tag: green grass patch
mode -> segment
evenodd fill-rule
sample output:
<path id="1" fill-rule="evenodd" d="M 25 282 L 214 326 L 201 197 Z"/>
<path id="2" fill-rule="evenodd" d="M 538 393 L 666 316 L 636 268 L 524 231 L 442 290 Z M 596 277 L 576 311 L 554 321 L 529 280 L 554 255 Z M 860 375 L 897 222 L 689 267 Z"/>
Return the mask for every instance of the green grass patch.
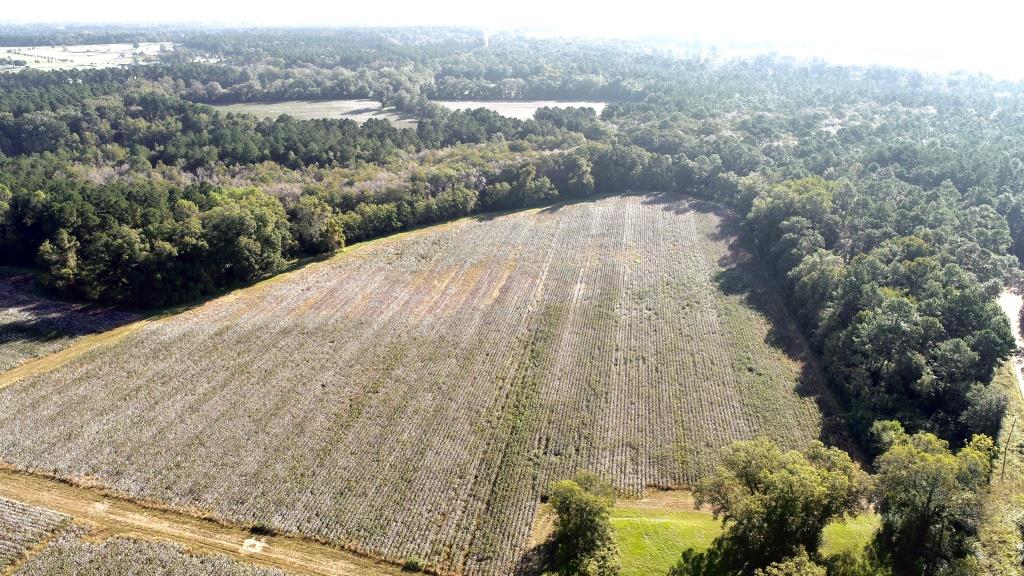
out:
<path id="1" fill-rule="evenodd" d="M 713 518 L 710 513 L 698 511 L 662 510 L 646 507 L 636 507 L 621 501 L 611 512 L 611 522 L 620 551 L 622 563 L 622 576 L 640 576 L 663 575 L 676 563 L 683 551 L 690 548 L 700 551 L 706 550 L 721 532 L 721 523 Z M 870 541 L 879 525 L 879 517 L 872 513 L 861 515 L 846 522 L 830 524 L 825 530 L 822 552 L 827 555 L 849 552 L 856 554 Z"/>
<path id="2" fill-rule="evenodd" d="M 874 513 L 865 513 L 842 522 L 836 522 L 827 526 L 823 532 L 822 553 L 828 555 L 847 553 L 859 555 L 874 536 L 881 524 L 881 517 Z"/>
<path id="3" fill-rule="evenodd" d="M 713 540 L 721 531 L 720 523 L 707 513 L 696 511 L 663 511 L 648 509 L 632 508 L 627 505 L 616 506 L 611 513 L 611 521 L 620 550 L 622 562 L 622 576 L 634 576 L 664 574 L 675 564 L 683 550 L 690 548 L 701 550 L 708 548 Z"/>

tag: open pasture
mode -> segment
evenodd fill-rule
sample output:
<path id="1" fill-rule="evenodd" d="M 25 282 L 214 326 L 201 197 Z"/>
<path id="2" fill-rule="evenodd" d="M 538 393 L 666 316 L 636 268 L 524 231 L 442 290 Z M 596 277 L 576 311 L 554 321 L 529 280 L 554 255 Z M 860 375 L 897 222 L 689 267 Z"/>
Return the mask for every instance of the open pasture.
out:
<path id="1" fill-rule="evenodd" d="M 803 351 L 758 265 L 734 248 L 730 219 L 696 203 L 660 196 L 615 196 L 594 201 L 463 221 L 379 241 L 136 330 L 117 342 L 91 351 L 48 373 L 30 375 L 0 391 L 0 458 L 17 466 L 97 482 L 121 493 L 212 514 L 233 522 L 307 535 L 341 547 L 396 561 L 416 557 L 444 573 L 511 574 L 528 541 L 538 501 L 549 482 L 587 468 L 609 479 L 624 493 L 639 495 L 648 486 L 687 486 L 715 465 L 722 445 L 762 433 L 794 448 L 822 435 L 821 389 L 816 372 L 800 361 Z"/>
<path id="2" fill-rule="evenodd" d="M 674 492 L 654 492 L 641 500 L 619 500 L 611 512 L 611 523 L 620 551 L 623 568 L 621 576 L 643 576 L 664 574 L 677 563 L 684 550 L 691 549 L 699 553 L 707 550 L 722 531 L 722 521 L 714 518 L 708 509 L 695 510 L 691 499 Z M 855 556 L 860 554 L 879 528 L 880 518 L 876 513 L 867 512 L 857 516 L 829 524 L 824 531 L 820 552 L 826 556 L 848 553 Z"/>
<path id="3" fill-rule="evenodd" d="M 377 118 L 391 121 L 398 128 L 416 128 L 416 122 L 414 118 L 398 113 L 392 109 L 383 108 L 379 102 L 373 100 L 357 99 L 353 100 L 293 101 L 269 103 L 257 102 L 211 105 L 221 112 L 247 113 L 262 118 L 275 119 L 284 113 L 301 120 L 320 119 L 351 119 L 361 123 L 371 118 Z"/>
<path id="4" fill-rule="evenodd" d="M 523 120 L 532 119 L 536 111 L 541 107 L 560 108 L 593 108 L 599 116 L 606 104 L 602 102 L 541 101 L 537 101 L 437 101 L 433 102 L 451 110 L 469 110 L 479 108 L 487 109 L 507 117 Z"/>

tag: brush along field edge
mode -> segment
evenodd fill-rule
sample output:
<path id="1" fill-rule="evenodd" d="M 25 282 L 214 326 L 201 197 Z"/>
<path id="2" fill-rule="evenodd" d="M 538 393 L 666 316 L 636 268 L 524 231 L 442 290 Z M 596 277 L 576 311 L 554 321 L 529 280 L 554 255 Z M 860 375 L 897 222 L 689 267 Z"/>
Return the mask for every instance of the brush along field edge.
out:
<path id="1" fill-rule="evenodd" d="M 660 196 L 616 196 L 575 204 L 466 220 L 365 244 L 351 254 L 280 276 L 134 330 L 113 344 L 92 348 L 49 372 L 33 372 L 0 392 L 0 457 L 20 467 L 95 482 L 129 497 L 207 513 L 245 526 L 259 524 L 392 561 L 418 557 L 435 571 L 484 575 L 511 573 L 527 543 L 537 503 L 549 482 L 587 468 L 611 480 L 623 494 L 639 494 L 647 486 L 678 487 L 690 484 L 717 462 L 720 448 L 734 440 L 765 433 L 788 447 L 800 447 L 823 433 L 820 406 L 828 401 L 816 370 L 808 370 L 806 348 L 789 343 L 792 328 L 759 265 L 737 249 L 728 219 L 700 204 Z"/>

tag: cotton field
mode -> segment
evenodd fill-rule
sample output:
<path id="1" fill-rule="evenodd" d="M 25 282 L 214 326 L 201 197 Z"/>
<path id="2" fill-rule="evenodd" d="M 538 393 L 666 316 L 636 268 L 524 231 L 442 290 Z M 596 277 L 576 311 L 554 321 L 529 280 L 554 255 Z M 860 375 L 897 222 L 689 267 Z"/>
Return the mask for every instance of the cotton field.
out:
<path id="1" fill-rule="evenodd" d="M 794 447 L 823 435 L 821 386 L 815 368 L 801 362 L 803 342 L 793 336 L 770 286 L 756 264 L 734 250 L 729 219 L 706 207 L 652 196 L 621 196 L 459 223 L 382 241 L 147 326 L 106 348 L 97 349 L 51 372 L 26 378 L 0 391 L 0 458 L 17 466 L 96 480 L 121 493 L 212 514 L 243 525 L 265 525 L 385 559 L 421 558 L 429 567 L 446 573 L 511 574 L 528 538 L 535 510 L 548 482 L 586 468 L 608 478 L 627 495 L 651 486 L 685 487 L 714 465 L 722 445 L 764 433 Z"/>

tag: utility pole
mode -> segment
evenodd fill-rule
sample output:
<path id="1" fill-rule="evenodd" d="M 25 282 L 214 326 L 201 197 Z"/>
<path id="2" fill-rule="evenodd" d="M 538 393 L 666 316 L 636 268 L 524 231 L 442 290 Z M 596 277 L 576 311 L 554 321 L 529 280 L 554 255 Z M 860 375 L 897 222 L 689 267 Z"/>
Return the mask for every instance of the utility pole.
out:
<path id="1" fill-rule="evenodd" d="M 1008 448 L 1014 432 L 1017 421 L 1017 418 L 1015 417 L 1008 434 L 1004 445 L 1004 449 L 1002 459 L 1000 482 L 1002 483 L 1004 479 L 1006 462 L 1008 452 Z"/>

